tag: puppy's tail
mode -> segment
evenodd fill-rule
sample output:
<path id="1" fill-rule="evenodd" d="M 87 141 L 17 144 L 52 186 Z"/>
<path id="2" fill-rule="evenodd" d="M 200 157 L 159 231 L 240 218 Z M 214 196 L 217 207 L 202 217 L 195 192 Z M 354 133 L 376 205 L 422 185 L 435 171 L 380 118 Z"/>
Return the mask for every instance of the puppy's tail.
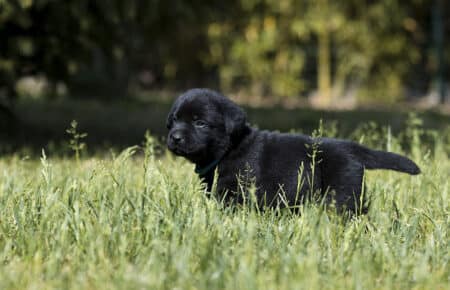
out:
<path id="1" fill-rule="evenodd" d="M 384 151 L 374 150 L 364 147 L 358 144 L 354 143 L 353 150 L 354 155 L 357 156 L 360 161 L 366 169 L 388 169 L 402 172 L 407 173 L 412 175 L 416 175 L 420 173 L 420 169 L 415 162 L 406 157 L 393 153 Z"/>

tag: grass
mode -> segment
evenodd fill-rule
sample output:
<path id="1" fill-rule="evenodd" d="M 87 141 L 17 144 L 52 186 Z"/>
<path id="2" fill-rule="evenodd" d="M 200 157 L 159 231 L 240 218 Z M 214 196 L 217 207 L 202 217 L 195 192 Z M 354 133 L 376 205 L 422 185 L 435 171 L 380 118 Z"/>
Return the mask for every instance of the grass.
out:
<path id="1" fill-rule="evenodd" d="M 285 211 L 270 211 L 260 212 L 248 207 L 228 208 L 205 196 L 203 187 L 193 171 L 192 165 L 165 152 L 160 156 L 155 154 L 154 143 L 150 137 L 142 148 L 132 147 L 117 155 L 84 157 L 42 156 L 40 160 L 16 154 L 0 157 L 0 289 L 276 289 L 449 289 L 450 210 L 449 181 L 450 165 L 449 130 L 433 133 L 423 132 L 417 124 L 412 122 L 399 138 L 368 131 L 357 133 L 356 137 L 370 145 L 401 152 L 406 139 L 410 155 L 420 164 L 423 174 L 414 177 L 389 171 L 373 171 L 366 175 L 368 194 L 372 199 L 372 207 L 368 215 L 349 220 L 313 204 L 304 204 L 301 217 Z M 433 142 L 421 143 L 427 136 Z"/>

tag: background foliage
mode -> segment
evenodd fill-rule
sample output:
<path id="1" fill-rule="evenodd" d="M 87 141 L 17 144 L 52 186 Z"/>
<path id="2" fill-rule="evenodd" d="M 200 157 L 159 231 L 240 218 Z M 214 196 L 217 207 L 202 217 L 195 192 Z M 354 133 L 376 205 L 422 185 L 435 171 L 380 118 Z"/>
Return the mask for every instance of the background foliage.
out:
<path id="1" fill-rule="evenodd" d="M 1 86 L 5 95 L 13 95 L 18 78 L 29 75 L 44 76 L 50 80 L 50 91 L 56 94 L 64 88 L 81 95 L 104 95 L 111 98 L 124 96 L 142 89 L 169 88 L 184 88 L 188 86 L 211 86 L 229 90 L 241 90 L 253 96 L 292 97 L 306 96 L 319 92 L 320 99 L 325 105 L 349 95 L 368 100 L 390 102 L 412 96 L 421 96 L 437 88 L 437 82 L 445 85 L 444 73 L 450 58 L 450 44 L 444 41 L 450 30 L 450 4 L 441 0 L 414 0 L 410 1 L 390 0 L 307 1 L 303 0 L 271 0 L 193 1 L 177 0 L 161 1 L 75 0 L 63 1 L 41 0 L 1 0 L 0 5 L 0 66 Z"/>

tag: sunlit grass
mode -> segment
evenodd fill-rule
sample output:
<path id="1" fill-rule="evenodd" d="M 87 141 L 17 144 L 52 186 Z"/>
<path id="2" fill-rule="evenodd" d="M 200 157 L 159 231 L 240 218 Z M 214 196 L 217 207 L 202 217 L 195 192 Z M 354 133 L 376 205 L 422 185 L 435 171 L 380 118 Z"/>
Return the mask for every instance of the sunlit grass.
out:
<path id="1" fill-rule="evenodd" d="M 388 171 L 369 172 L 366 177 L 368 192 L 373 204 L 368 215 L 348 220 L 316 205 L 304 205 L 301 216 L 284 211 L 258 211 L 245 207 L 231 208 L 222 206 L 214 199 L 207 198 L 192 165 L 167 153 L 155 157 L 151 142 L 143 148 L 130 148 L 115 156 L 76 159 L 42 155 L 41 160 L 29 159 L 17 154 L 0 158 L 0 289 L 312 289 L 448 289 L 450 273 L 449 260 L 450 238 L 449 182 L 450 164 L 445 133 L 434 135 L 433 147 L 425 146 L 413 137 L 419 134 L 415 129 L 409 133 L 412 146 L 410 156 L 418 162 L 423 173 L 415 177 Z M 391 150 L 400 152 L 402 142 L 391 136 L 387 139 Z"/>

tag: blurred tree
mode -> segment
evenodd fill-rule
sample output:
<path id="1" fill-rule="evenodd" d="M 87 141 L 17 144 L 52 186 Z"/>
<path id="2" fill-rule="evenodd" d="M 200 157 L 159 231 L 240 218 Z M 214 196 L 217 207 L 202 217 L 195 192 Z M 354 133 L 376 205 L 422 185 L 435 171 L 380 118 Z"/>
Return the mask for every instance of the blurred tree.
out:
<path id="1" fill-rule="evenodd" d="M 240 0 L 233 4 L 232 14 L 222 17 L 208 25 L 208 35 L 210 43 L 208 55 L 206 59 L 207 64 L 218 67 L 221 84 L 224 89 L 250 87 L 250 92 L 254 95 L 296 96 L 307 88 L 301 75 L 305 62 L 305 53 L 302 49 L 301 40 L 292 29 L 292 23 L 295 19 L 297 12 L 302 10 L 302 3 L 288 0 L 279 1 L 273 0 L 258 0 L 246 1 Z"/>
<path id="2" fill-rule="evenodd" d="M 0 47 L 0 86 L 4 88 L 8 97 L 14 97 L 15 93 L 14 85 L 16 80 L 25 75 L 31 75 L 44 74 L 54 85 L 59 81 L 65 81 L 70 75 L 75 73 L 81 63 L 89 61 L 89 50 L 93 43 L 88 37 L 91 27 L 92 20 L 85 13 L 89 1 L 68 1 L 62 2 L 46 0 L 28 1 L 3 1 L 0 10 L 0 39 L 5 40 Z"/>
<path id="3" fill-rule="evenodd" d="M 14 1 L 1 1 L 0 18 L 0 38 L 6 40 L 0 47 L 0 87 L 4 87 L 8 96 L 14 95 L 14 84 L 21 76 L 43 74 L 54 84 L 60 81 L 75 85 L 92 77 L 93 68 L 96 64 L 98 73 L 103 74 L 100 78 L 118 96 L 126 95 L 131 77 L 136 71 L 148 69 L 158 78 L 169 80 L 180 78 L 187 79 L 202 70 L 202 47 L 207 47 L 204 29 L 209 18 L 210 5 L 220 6 L 216 0 L 205 6 L 202 0 L 186 1 L 139 1 L 99 0 L 95 1 L 81 0 L 58 1 L 40 0 Z"/>
<path id="4" fill-rule="evenodd" d="M 92 4 L 92 12 L 98 20 L 95 36 L 101 37 L 97 44 L 101 53 L 107 61 L 102 63 L 103 69 L 109 71 L 111 78 L 105 81 L 114 80 L 116 86 L 125 91 L 115 88 L 114 92 L 119 95 L 125 95 L 135 79 L 134 78 L 141 73 L 146 73 L 151 77 L 150 83 L 165 79 L 165 84 L 174 86 L 173 80 L 192 80 L 199 75 L 203 68 L 201 60 L 202 52 L 206 50 L 207 45 L 203 28 L 209 20 L 208 5 L 203 5 L 203 1 L 164 1 L 160 0 L 146 1 L 133 0 L 129 1 L 119 1 L 99 0 Z M 203 13 L 206 17 L 197 17 Z M 211 0 L 211 4 L 218 4 Z"/>
<path id="5" fill-rule="evenodd" d="M 415 0 L 408 2 L 396 0 L 365 1 L 353 0 L 346 1 L 256 0 L 240 0 L 236 4 L 232 14 L 211 23 L 208 28 L 209 46 L 208 65 L 217 66 L 222 86 L 226 89 L 237 87 L 251 87 L 253 94 L 260 95 L 297 96 L 312 88 L 318 88 L 319 102 L 326 106 L 333 102 L 340 102 L 336 98 L 350 90 L 361 99 L 393 102 L 405 96 L 405 86 L 415 91 L 417 86 L 423 95 L 426 91 L 430 73 L 426 68 L 428 56 L 426 43 L 430 40 L 428 36 L 428 18 L 427 7 L 431 0 Z M 410 81 L 418 77 L 420 81 Z"/>
<path id="6" fill-rule="evenodd" d="M 434 0 L 432 8 L 432 34 L 434 50 L 435 69 L 434 78 L 435 86 L 439 96 L 439 101 L 444 104 L 445 100 L 445 96 L 446 92 L 444 80 L 444 57 L 443 53 L 444 47 L 444 36 L 443 19 L 443 15 L 444 5 L 442 0 Z"/>
<path id="7" fill-rule="evenodd" d="M 332 99 L 331 90 L 332 82 L 331 77 L 332 69 L 331 54 L 333 35 L 341 32 L 339 31 L 345 24 L 345 17 L 341 6 L 335 1 L 319 0 L 317 1 L 311 1 L 307 8 L 304 19 L 302 19 L 309 32 L 316 36 L 318 52 L 317 57 L 317 72 L 319 101 L 318 103 L 322 106 L 330 106 Z"/>
<path id="8" fill-rule="evenodd" d="M 427 59 L 426 44 L 429 40 L 427 36 L 427 5 L 430 1 L 422 0 L 416 0 L 408 2 L 395 0 L 367 1 L 352 0 L 340 2 L 340 6 L 332 9 L 339 12 L 342 20 L 338 21 L 333 34 L 333 44 L 332 44 L 334 59 L 332 70 L 332 77 L 334 84 L 334 93 L 338 95 L 344 94 L 346 90 L 353 90 L 357 96 L 366 100 L 373 100 L 385 102 L 393 102 L 405 96 L 407 88 L 411 90 L 409 94 L 418 89 L 425 95 L 427 88 L 422 85 L 428 82 L 426 76 L 430 74 L 425 70 Z M 412 81 L 417 76 L 420 80 Z"/>
<path id="9" fill-rule="evenodd" d="M 110 89 L 105 93 L 110 98 L 126 96 L 130 90 L 144 86 L 154 88 L 174 88 L 194 86 L 220 86 L 224 89 L 247 89 L 255 96 L 266 95 L 282 97 L 306 95 L 317 90 L 321 104 L 340 103 L 339 96 L 352 93 L 362 99 L 390 102 L 400 99 L 406 95 L 423 95 L 431 89 L 432 77 L 439 66 L 443 72 L 449 60 L 449 44 L 440 40 L 442 61 L 436 61 L 431 45 L 433 41 L 431 9 L 433 2 L 441 3 L 438 10 L 442 15 L 442 36 L 449 33 L 450 25 L 446 17 L 450 5 L 441 0 L 349 0 L 345 1 L 261 0 L 204 1 L 200 0 L 153 0 L 149 1 L 131 0 L 71 0 L 63 1 L 41 0 L 0 0 L 0 72 L 0 94 L 10 97 L 14 95 L 15 84 L 21 76 L 36 75 L 45 76 L 50 82 L 50 91 L 55 91 L 57 83 L 66 83 L 73 92 L 79 89 L 82 95 L 97 95 L 96 90 Z"/>

